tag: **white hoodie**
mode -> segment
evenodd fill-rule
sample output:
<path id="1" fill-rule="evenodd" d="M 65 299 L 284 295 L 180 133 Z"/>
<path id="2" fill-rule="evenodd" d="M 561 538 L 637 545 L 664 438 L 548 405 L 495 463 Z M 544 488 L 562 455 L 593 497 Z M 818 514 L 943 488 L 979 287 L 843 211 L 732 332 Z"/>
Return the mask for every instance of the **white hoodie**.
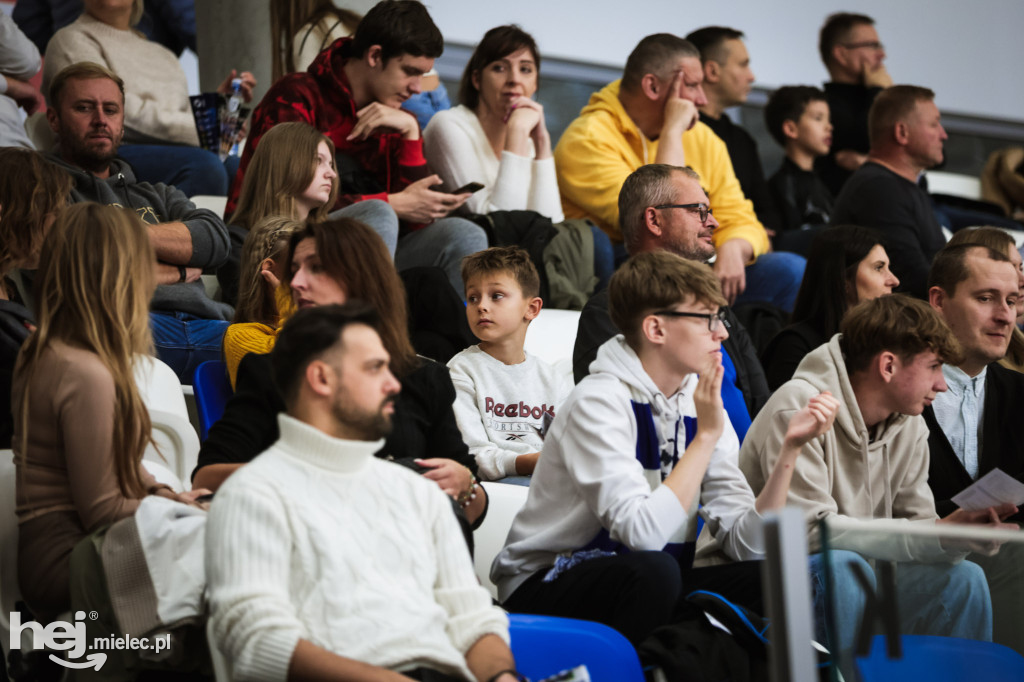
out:
<path id="1" fill-rule="evenodd" d="M 646 373 L 639 359 L 620 334 L 602 345 L 587 377 L 576 387 L 553 422 L 531 483 L 527 502 L 515 518 L 504 548 L 492 564 L 491 577 L 503 602 L 534 572 L 554 566 L 556 559 L 587 547 L 605 530 L 610 539 L 634 550 L 660 550 L 670 543 L 695 540 L 697 501 L 690 510 L 684 509 L 673 491 L 659 483 L 674 463 L 673 452 L 680 456 L 686 446 L 675 441 L 696 430 L 696 414 L 693 397 L 698 377 L 688 374 L 675 395 L 666 398 Z M 755 498 L 737 466 L 738 440 L 726 417 L 725 428 L 713 452 L 701 486 L 700 513 L 725 550 L 736 561 L 762 558 L 761 518 L 754 508 Z M 636 419 L 650 408 L 656 434 L 648 432 L 649 421 Z"/>

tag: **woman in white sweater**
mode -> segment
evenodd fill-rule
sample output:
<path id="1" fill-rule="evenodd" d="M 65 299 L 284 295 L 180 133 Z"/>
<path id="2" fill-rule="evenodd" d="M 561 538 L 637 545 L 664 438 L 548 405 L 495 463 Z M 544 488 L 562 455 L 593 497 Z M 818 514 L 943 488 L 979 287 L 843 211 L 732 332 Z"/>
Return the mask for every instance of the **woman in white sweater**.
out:
<path id="1" fill-rule="evenodd" d="M 237 158 L 231 157 L 223 164 L 215 153 L 199 148 L 199 139 L 190 104 L 186 76 L 174 53 L 133 29 L 143 14 L 142 0 L 83 0 L 84 12 L 75 22 L 57 31 L 47 46 L 43 75 L 43 91 L 47 92 L 54 77 L 65 67 L 83 61 L 95 62 L 112 70 L 125 81 L 125 137 L 118 154 L 132 165 L 139 180 L 155 184 L 159 182 L 174 186 L 189 196 L 200 194 L 226 195 L 229 183 L 237 169 Z M 249 72 L 241 73 L 243 97 L 249 101 L 256 81 Z M 225 94 L 230 92 L 232 73 L 217 90 Z"/>
<path id="2" fill-rule="evenodd" d="M 493 28 L 485 34 L 465 68 L 459 92 L 460 106 L 437 113 L 424 133 L 424 152 L 431 167 L 443 180 L 446 188 L 451 191 L 473 181 L 486 185 L 465 203 L 474 214 L 501 210 L 534 210 L 560 223 L 563 219 L 550 137 L 545 124 L 542 106 L 530 98 L 537 91 L 540 57 L 534 39 L 516 25 Z"/>

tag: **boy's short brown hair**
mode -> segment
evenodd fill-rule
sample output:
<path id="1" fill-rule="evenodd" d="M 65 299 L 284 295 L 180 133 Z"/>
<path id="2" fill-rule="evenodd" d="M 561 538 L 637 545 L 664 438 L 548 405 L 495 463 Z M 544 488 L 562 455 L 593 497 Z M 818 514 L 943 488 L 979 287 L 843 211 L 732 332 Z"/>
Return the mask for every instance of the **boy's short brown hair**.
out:
<path id="1" fill-rule="evenodd" d="M 927 351 L 933 351 L 943 363 L 958 365 L 962 360 L 962 350 L 960 344 L 941 316 L 925 302 L 902 294 L 893 294 L 862 302 L 849 310 L 840 325 L 840 346 L 844 354 L 848 375 L 867 369 L 872 359 L 883 351 L 894 352 L 905 364 L 918 354 Z"/>
<path id="2" fill-rule="evenodd" d="M 666 251 L 643 252 L 633 256 L 615 272 L 609 283 L 609 313 L 614 324 L 624 335 L 630 346 L 635 348 L 639 338 L 642 320 L 654 310 L 664 309 L 691 300 L 711 306 L 724 306 L 728 304 L 721 292 L 719 281 L 710 267 L 704 264 L 693 262 Z"/>
<path id="3" fill-rule="evenodd" d="M 467 256 L 462 260 L 461 273 L 465 288 L 471 279 L 484 274 L 493 273 L 507 273 L 516 281 L 525 298 L 538 297 L 540 289 L 540 279 L 536 268 L 525 250 L 517 246 L 505 246 L 501 247 L 492 247 Z"/>

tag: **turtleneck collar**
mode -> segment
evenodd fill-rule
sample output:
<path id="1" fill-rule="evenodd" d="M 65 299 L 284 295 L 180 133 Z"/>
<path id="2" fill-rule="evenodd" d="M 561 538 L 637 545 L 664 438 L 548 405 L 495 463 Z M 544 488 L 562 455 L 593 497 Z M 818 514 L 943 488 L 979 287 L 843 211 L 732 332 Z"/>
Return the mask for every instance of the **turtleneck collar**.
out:
<path id="1" fill-rule="evenodd" d="M 298 459 L 318 467 L 338 473 L 354 473 L 363 469 L 373 458 L 375 453 L 381 449 L 384 443 L 383 439 L 372 441 L 358 441 L 335 438 L 306 423 L 282 413 L 278 415 L 280 437 L 275 447 Z"/>

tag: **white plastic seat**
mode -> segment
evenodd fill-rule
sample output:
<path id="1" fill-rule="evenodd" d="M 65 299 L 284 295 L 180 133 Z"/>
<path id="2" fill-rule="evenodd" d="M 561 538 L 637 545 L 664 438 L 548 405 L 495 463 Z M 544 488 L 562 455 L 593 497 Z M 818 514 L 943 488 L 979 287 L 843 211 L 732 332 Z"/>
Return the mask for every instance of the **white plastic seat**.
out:
<path id="1" fill-rule="evenodd" d="M 977 200 L 981 200 L 981 183 L 979 178 L 967 175 L 942 171 L 928 171 L 926 175 L 929 193 L 944 194 Z"/>
<path id="2" fill-rule="evenodd" d="M 524 347 L 527 352 L 540 358 L 560 371 L 572 378 L 572 357 L 581 311 L 543 308 L 537 318 L 532 321 L 528 327 Z"/>
<path id="3" fill-rule="evenodd" d="M 0 641 L 3 645 L 4 651 L 9 653 L 10 631 L 10 615 L 13 611 L 15 604 L 21 597 L 17 573 L 18 522 L 15 513 L 15 489 L 16 471 L 13 460 L 13 452 L 9 449 L 0 450 Z M 7 679 L 5 670 L 2 679 Z"/>
<path id="4" fill-rule="evenodd" d="M 184 490 L 190 489 L 191 472 L 196 466 L 200 444 L 197 433 L 190 420 L 181 384 L 173 370 L 155 357 L 144 356 L 136 365 L 136 381 L 152 422 L 153 437 L 157 447 L 148 446 L 143 458 L 167 466 L 181 482 Z"/>
<path id="5" fill-rule="evenodd" d="M 188 198 L 195 204 L 197 208 L 208 209 L 214 212 L 219 216 L 223 216 L 227 201 L 227 196 L 203 195 L 196 195 Z"/>
<path id="6" fill-rule="evenodd" d="M 513 485 L 494 482 L 482 482 L 489 499 L 488 511 L 484 521 L 474 533 L 474 563 L 476 572 L 481 584 L 489 590 L 493 597 L 497 598 L 497 590 L 489 576 L 492 562 L 503 547 L 515 516 L 525 503 L 528 495 L 529 488 L 525 486 Z"/>

